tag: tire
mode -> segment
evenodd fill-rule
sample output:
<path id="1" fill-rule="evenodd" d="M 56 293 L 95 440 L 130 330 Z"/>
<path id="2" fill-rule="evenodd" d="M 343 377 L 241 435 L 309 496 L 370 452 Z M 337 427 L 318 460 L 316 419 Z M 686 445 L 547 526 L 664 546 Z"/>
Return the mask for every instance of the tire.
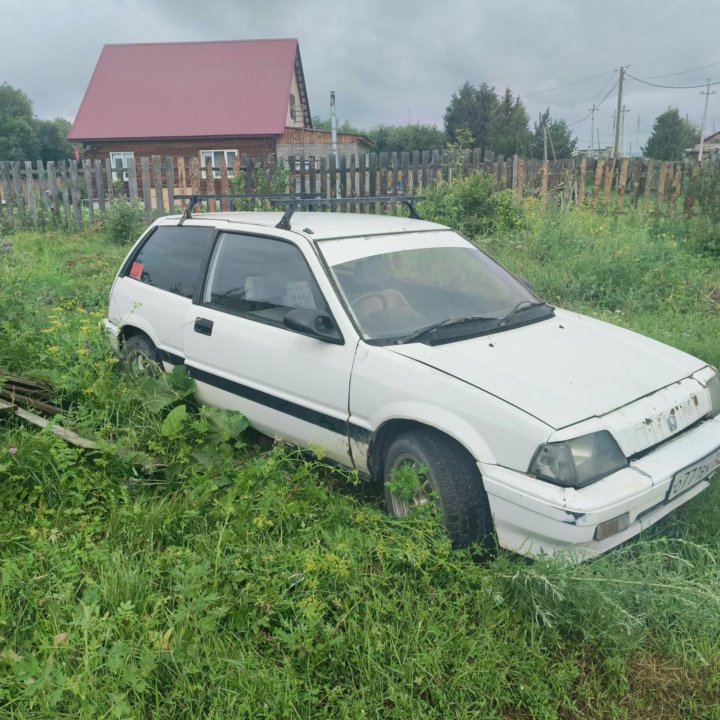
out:
<path id="1" fill-rule="evenodd" d="M 419 429 L 401 433 L 392 440 L 384 456 L 383 477 L 386 510 L 391 514 L 400 517 L 407 515 L 415 506 L 434 502 L 454 548 L 466 547 L 474 543 L 479 543 L 489 550 L 494 546 L 494 534 L 491 512 L 480 474 L 473 458 L 465 449 L 449 437 L 430 429 Z M 413 468 L 420 484 L 414 488 L 407 487 L 407 482 L 413 480 L 413 475 L 398 475 L 398 470 L 404 467 Z"/>
<path id="2" fill-rule="evenodd" d="M 137 334 L 128 338 L 123 345 L 122 361 L 124 369 L 129 372 L 145 374 L 152 376 L 160 375 L 163 371 L 163 367 L 156 347 L 147 335 L 143 334 Z"/>

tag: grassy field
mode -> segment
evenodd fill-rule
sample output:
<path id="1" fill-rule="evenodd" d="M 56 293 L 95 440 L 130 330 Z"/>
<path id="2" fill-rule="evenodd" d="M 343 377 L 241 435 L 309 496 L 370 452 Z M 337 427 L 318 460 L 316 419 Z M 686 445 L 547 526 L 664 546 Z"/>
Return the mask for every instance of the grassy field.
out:
<path id="1" fill-rule="evenodd" d="M 481 564 L 464 552 L 452 552 L 442 530 L 422 514 L 400 521 L 385 516 L 376 500 L 363 498 L 352 478 L 246 432 L 236 416 L 186 407 L 183 377 L 159 381 L 122 375 L 98 328 L 112 278 L 126 249 L 110 244 L 100 231 L 77 236 L 57 232 L 13 234 L 9 252 L 0 251 L 0 368 L 47 379 L 58 389 L 54 399 L 66 408 L 64 423 L 99 442 L 99 450 L 85 451 L 7 417 L 0 426 L 0 718 L 217 718 L 720 718 L 720 490 L 718 484 L 623 548 L 578 567 L 545 560 L 529 562 L 505 553 Z M 529 278 L 545 299 L 640 331 L 720 365 L 720 272 L 716 262 L 695 255 L 682 243 L 682 220 L 628 215 L 618 219 L 581 212 L 542 215 L 530 207 L 522 228 L 480 242 L 512 270 Z"/>

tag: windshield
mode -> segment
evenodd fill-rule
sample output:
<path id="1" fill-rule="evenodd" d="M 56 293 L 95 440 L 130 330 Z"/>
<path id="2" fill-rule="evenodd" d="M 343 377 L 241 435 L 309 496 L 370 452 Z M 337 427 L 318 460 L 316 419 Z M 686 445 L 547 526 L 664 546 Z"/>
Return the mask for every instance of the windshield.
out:
<path id="1" fill-rule="evenodd" d="M 541 306 L 550 311 L 528 288 L 478 248 L 451 231 L 429 233 L 409 233 L 401 235 L 343 239 L 320 244 L 347 304 L 366 339 L 393 342 L 421 341 L 426 333 L 441 333 L 443 338 L 506 328 L 526 321 L 530 314 L 523 311 Z"/>

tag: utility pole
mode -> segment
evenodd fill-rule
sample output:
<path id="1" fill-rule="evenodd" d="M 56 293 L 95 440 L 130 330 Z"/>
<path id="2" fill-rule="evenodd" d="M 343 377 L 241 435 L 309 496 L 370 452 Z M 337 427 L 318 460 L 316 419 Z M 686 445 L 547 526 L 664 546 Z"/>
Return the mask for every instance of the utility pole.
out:
<path id="1" fill-rule="evenodd" d="M 640 124 L 640 116 L 638 113 L 636 124 L 636 142 L 638 150 L 640 150 L 639 140 Z"/>
<path id="2" fill-rule="evenodd" d="M 630 110 L 623 104 L 621 112 L 621 120 L 620 125 L 621 131 L 620 152 L 619 156 L 621 157 L 624 156 L 624 130 L 625 114 Z"/>
<path id="3" fill-rule="evenodd" d="M 547 162 L 548 158 L 547 149 L 547 139 L 548 135 L 547 130 L 547 118 L 545 118 L 543 124 L 543 162 Z"/>
<path id="4" fill-rule="evenodd" d="M 704 137 L 708 106 L 708 102 L 710 94 L 716 94 L 716 91 L 709 91 L 711 80 L 709 78 L 705 80 L 707 84 L 705 92 L 701 91 L 701 94 L 705 95 L 704 111 L 701 129 L 701 133 L 699 154 L 698 159 L 702 163 L 703 157 Z"/>
<path id="5" fill-rule="evenodd" d="M 594 158 L 594 116 L 598 108 L 593 104 L 591 111 L 591 128 L 590 132 L 589 155 L 590 159 Z"/>
<path id="6" fill-rule="evenodd" d="M 333 90 L 330 94 L 331 124 L 331 132 L 332 154 L 334 156 L 336 169 L 338 164 L 337 143 L 337 121 L 336 108 L 335 91 Z M 339 173 L 336 176 L 336 196 L 340 198 L 339 189 Z"/>
<path id="7" fill-rule="evenodd" d="M 622 108 L 622 101 L 623 83 L 625 71 L 625 67 L 621 66 L 619 70 L 618 91 L 618 97 L 615 125 L 615 132 L 613 152 L 613 158 L 618 157 L 618 151 L 620 139 L 620 123 Z"/>

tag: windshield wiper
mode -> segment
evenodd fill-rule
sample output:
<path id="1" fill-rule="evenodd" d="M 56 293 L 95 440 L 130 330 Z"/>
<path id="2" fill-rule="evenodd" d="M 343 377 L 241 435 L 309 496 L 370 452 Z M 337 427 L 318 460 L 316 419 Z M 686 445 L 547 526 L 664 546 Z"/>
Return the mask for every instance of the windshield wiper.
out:
<path id="1" fill-rule="evenodd" d="M 516 304 L 514 308 L 500 319 L 499 324 L 504 325 L 508 323 L 514 317 L 528 310 L 542 306 L 546 306 L 552 310 L 555 309 L 547 303 L 543 301 L 537 301 L 523 300 Z"/>
<path id="2" fill-rule="evenodd" d="M 439 328 L 451 326 L 460 325 L 467 323 L 483 321 L 487 322 L 498 323 L 501 319 L 496 317 L 476 316 L 456 318 L 448 318 L 419 329 L 411 334 L 396 341 L 396 344 L 404 344 L 415 341 Z"/>

